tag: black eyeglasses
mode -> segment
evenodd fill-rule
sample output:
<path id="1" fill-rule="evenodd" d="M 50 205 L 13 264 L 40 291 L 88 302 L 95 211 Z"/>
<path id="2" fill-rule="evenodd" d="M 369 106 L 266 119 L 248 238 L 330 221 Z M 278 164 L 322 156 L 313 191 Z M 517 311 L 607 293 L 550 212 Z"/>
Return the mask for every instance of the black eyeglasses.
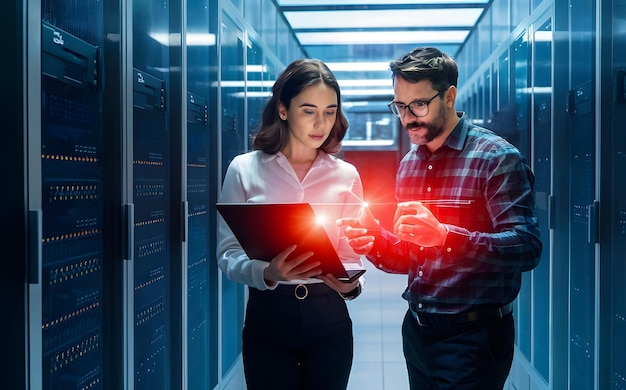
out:
<path id="1" fill-rule="evenodd" d="M 429 99 L 425 101 L 421 100 L 417 100 L 413 101 L 408 104 L 393 101 L 387 105 L 392 113 L 398 116 L 398 117 L 402 117 L 405 113 L 407 108 L 412 115 L 416 117 L 422 117 L 428 115 L 429 111 L 429 104 L 437 97 L 441 95 L 438 92 L 436 95 Z"/>

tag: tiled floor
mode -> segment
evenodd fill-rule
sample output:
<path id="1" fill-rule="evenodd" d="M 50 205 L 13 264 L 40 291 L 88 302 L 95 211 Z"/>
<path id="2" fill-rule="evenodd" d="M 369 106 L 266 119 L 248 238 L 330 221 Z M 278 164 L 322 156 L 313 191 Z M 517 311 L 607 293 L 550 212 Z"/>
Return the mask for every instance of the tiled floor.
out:
<path id="1" fill-rule="evenodd" d="M 401 323 L 407 308 L 407 302 L 400 296 L 407 284 L 407 276 L 388 274 L 374 268 L 370 263 L 366 261 L 366 283 L 362 294 L 356 300 L 348 302 L 349 310 L 353 321 L 354 337 L 354 360 L 349 383 L 347 390 L 401 390 L 409 388 L 407 374 L 401 341 Z"/>

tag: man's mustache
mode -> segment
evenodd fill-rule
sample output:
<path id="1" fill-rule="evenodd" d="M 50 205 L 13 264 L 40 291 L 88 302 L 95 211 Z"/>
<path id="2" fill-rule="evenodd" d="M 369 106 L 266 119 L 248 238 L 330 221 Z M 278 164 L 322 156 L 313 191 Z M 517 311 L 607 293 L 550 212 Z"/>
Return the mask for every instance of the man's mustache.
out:
<path id="1" fill-rule="evenodd" d="M 412 123 L 408 123 L 405 128 L 408 130 L 409 130 L 416 128 L 423 127 L 427 126 L 423 123 L 419 122 L 410 122 Z"/>

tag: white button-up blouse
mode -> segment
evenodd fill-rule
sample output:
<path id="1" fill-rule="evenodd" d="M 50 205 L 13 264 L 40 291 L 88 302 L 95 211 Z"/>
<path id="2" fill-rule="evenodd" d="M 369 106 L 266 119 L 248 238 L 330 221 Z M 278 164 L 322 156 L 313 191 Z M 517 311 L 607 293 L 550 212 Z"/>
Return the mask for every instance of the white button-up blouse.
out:
<path id="1" fill-rule="evenodd" d="M 257 150 L 234 157 L 225 175 L 219 202 L 224 203 L 310 203 L 317 214 L 323 213 L 326 222 L 324 227 L 340 258 L 346 267 L 362 267 L 361 258 L 353 252 L 342 232 L 335 222 L 338 218 L 357 216 L 362 203 L 363 191 L 361 179 L 357 170 L 353 165 L 320 150 L 317 157 L 301 183 L 286 157 L 280 152 L 275 155 L 270 155 Z M 218 215 L 218 239 L 217 258 L 219 267 L 229 279 L 262 290 L 275 288 L 266 284 L 263 277 L 263 271 L 270 264 L 266 261 L 248 258 L 223 218 Z M 307 281 L 295 280 L 288 283 L 309 283 L 319 281 L 314 279 Z M 263 225 L 250 227 L 264 229 Z"/>

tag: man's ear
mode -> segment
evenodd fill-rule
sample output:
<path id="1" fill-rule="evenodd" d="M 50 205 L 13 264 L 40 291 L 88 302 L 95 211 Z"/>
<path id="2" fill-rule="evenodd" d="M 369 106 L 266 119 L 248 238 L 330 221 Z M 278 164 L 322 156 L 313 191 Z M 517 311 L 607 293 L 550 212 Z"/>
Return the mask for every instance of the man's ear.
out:
<path id="1" fill-rule="evenodd" d="M 451 108 L 453 108 L 455 103 L 457 93 L 457 89 L 456 86 L 450 86 L 447 91 L 445 95 L 445 101 L 446 107 Z"/>

